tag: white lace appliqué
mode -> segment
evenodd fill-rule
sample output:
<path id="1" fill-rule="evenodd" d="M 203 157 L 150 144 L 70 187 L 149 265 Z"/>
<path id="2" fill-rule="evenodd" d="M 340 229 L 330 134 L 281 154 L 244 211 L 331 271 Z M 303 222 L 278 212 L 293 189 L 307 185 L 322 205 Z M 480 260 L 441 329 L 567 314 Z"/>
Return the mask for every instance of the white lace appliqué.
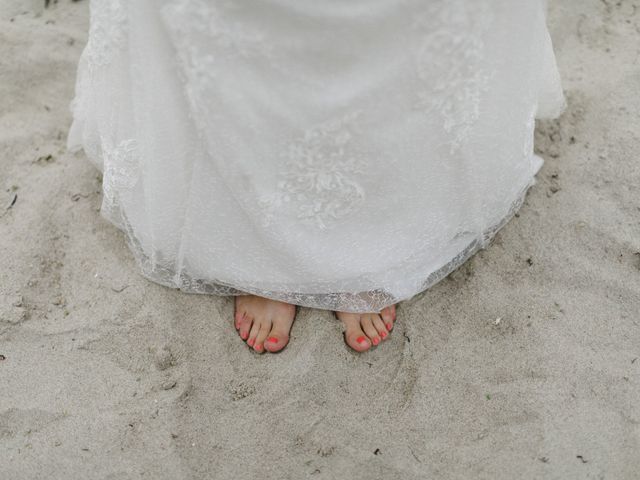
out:
<path id="1" fill-rule="evenodd" d="M 346 216 L 355 210 L 365 200 L 365 191 L 356 179 L 358 174 L 364 173 L 366 165 L 363 156 L 356 153 L 353 143 L 355 133 L 355 121 L 362 112 L 356 111 L 334 120 L 321 124 L 306 131 L 286 148 L 284 167 L 280 174 L 276 192 L 261 199 L 261 205 L 265 212 L 264 223 L 266 227 L 271 222 L 277 210 L 288 204 L 293 206 L 296 217 L 304 223 L 322 230 L 330 227 L 337 220 Z"/>
<path id="2" fill-rule="evenodd" d="M 103 198 L 102 211 L 111 218 L 118 218 L 118 215 L 111 215 L 119 210 L 121 202 L 121 198 L 133 189 L 139 179 L 140 173 L 139 150 L 137 141 L 133 139 L 129 139 L 119 142 L 116 146 L 111 146 L 107 141 L 103 148 L 103 157 L 104 161 L 103 176 Z"/>
<path id="3" fill-rule="evenodd" d="M 123 0 L 102 0 L 98 2 L 91 2 L 91 21 L 89 38 L 84 55 L 91 71 L 109 64 L 117 53 L 121 50 L 126 43 L 127 33 L 127 16 Z"/>
<path id="4" fill-rule="evenodd" d="M 206 92 L 213 87 L 221 63 L 228 58 L 239 57 L 249 60 L 257 57 L 271 58 L 272 52 L 269 42 L 259 33 L 224 17 L 224 7 L 231 3 L 220 2 L 217 6 L 203 0 L 180 0 L 167 5 L 162 11 L 162 16 L 171 33 L 183 71 L 187 97 L 194 112 L 202 122 L 206 123 L 216 113 L 212 103 L 202 100 L 210 97 Z"/>
<path id="5" fill-rule="evenodd" d="M 487 87 L 491 74 L 482 67 L 485 56 L 483 36 L 491 23 L 491 16 L 484 0 L 473 2 L 461 0 L 447 0 L 446 6 L 437 2 L 414 21 L 413 28 L 421 32 L 423 40 L 417 55 L 417 74 L 424 86 L 418 93 L 416 108 L 439 112 L 442 118 L 445 131 L 452 135 L 451 149 L 455 150 L 461 146 L 468 132 L 478 118 L 481 94 Z"/>

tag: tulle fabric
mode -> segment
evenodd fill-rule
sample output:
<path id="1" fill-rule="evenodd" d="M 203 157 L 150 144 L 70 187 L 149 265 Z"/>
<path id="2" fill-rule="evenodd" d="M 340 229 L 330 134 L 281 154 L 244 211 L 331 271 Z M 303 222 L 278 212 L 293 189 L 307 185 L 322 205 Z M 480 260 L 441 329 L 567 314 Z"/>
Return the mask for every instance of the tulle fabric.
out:
<path id="1" fill-rule="evenodd" d="M 103 173 L 102 214 L 123 231 L 143 274 L 150 280 L 188 292 L 227 295 L 251 293 L 300 305 L 341 311 L 372 312 L 411 297 L 438 282 L 491 240 L 496 231 L 518 210 L 543 161 L 533 154 L 534 118 L 557 116 L 565 106 L 541 0 L 135 0 L 92 0 L 89 40 L 80 60 L 68 147 L 83 150 Z"/>

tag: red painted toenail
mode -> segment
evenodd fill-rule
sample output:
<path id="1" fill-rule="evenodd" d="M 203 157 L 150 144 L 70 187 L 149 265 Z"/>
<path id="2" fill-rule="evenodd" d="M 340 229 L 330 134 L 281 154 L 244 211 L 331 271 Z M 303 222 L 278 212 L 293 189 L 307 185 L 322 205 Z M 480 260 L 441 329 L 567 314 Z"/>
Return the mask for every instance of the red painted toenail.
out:
<path id="1" fill-rule="evenodd" d="M 243 340 L 247 340 L 246 339 L 248 335 L 248 333 L 246 332 L 241 332 L 241 334 L 240 335 Z"/>
<path id="2" fill-rule="evenodd" d="M 248 345 L 253 346 L 254 342 L 254 339 L 249 339 L 247 342 Z"/>
<path id="3" fill-rule="evenodd" d="M 390 331 L 392 328 L 392 324 L 391 322 L 386 324 L 388 330 Z"/>
<path id="4" fill-rule="evenodd" d="M 387 336 L 387 333 L 383 331 L 383 332 L 380 333 L 380 334 L 383 339 Z"/>
<path id="5" fill-rule="evenodd" d="M 267 342 L 276 343 L 278 343 L 278 339 L 275 337 L 269 337 L 267 340 Z"/>
<path id="6" fill-rule="evenodd" d="M 378 345 L 378 344 L 380 341 L 379 337 L 374 337 L 373 339 L 373 343 L 374 345 Z"/>
<path id="7" fill-rule="evenodd" d="M 356 339 L 357 343 L 365 343 L 366 341 L 366 340 L 365 336 L 361 336 Z"/>

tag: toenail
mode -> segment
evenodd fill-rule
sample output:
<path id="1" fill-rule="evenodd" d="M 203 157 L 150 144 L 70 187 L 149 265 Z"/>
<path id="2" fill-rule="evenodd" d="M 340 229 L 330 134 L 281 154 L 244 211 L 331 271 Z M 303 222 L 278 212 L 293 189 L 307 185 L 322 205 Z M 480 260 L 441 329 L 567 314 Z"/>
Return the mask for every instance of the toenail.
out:
<path id="1" fill-rule="evenodd" d="M 248 345 L 253 346 L 254 342 L 254 339 L 249 339 L 247 342 Z"/>
<path id="2" fill-rule="evenodd" d="M 387 336 L 387 332 L 383 332 L 385 331 L 381 332 L 380 334 L 383 339 Z"/>
<path id="3" fill-rule="evenodd" d="M 377 336 L 373 338 L 373 344 L 377 346 L 380 341 L 379 336 L 378 338 Z"/>
<path id="4" fill-rule="evenodd" d="M 364 343 L 366 342 L 366 338 L 365 336 L 361 336 L 356 339 L 357 343 Z"/>
<path id="5" fill-rule="evenodd" d="M 278 339 L 275 337 L 269 337 L 267 340 L 267 342 L 276 343 L 278 343 Z"/>
<path id="6" fill-rule="evenodd" d="M 386 324 L 387 329 L 390 331 L 392 328 L 392 323 L 390 322 Z"/>
<path id="7" fill-rule="evenodd" d="M 247 340 L 246 339 L 248 335 L 248 333 L 246 332 L 241 332 L 241 334 L 240 335 L 243 340 Z"/>
<path id="8" fill-rule="evenodd" d="M 256 345 L 255 348 L 256 351 L 261 351 L 262 349 L 262 345 Z"/>

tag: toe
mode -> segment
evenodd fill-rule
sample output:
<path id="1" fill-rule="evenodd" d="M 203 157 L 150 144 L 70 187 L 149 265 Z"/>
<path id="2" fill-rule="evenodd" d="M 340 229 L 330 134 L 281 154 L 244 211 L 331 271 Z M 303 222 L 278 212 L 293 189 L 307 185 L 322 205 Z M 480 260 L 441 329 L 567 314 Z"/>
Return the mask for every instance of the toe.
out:
<path id="1" fill-rule="evenodd" d="M 260 328 L 258 333 L 255 339 L 254 348 L 255 350 L 260 352 L 264 350 L 264 342 L 268 334 L 271 329 L 272 324 L 270 320 L 266 320 L 261 322 Z"/>
<path id="2" fill-rule="evenodd" d="M 272 326 L 267 337 L 264 345 L 267 350 L 271 352 L 276 352 L 282 350 L 287 345 L 291 328 L 295 317 L 295 308 L 292 310 L 284 310 L 276 314 L 273 318 Z"/>
<path id="3" fill-rule="evenodd" d="M 243 340 L 247 340 L 249 336 L 250 329 L 252 328 L 253 320 L 252 318 L 245 314 L 240 321 L 239 326 L 239 332 L 240 336 Z"/>
<path id="4" fill-rule="evenodd" d="M 287 344 L 289 340 L 289 336 L 288 332 L 277 328 L 272 328 L 266 340 L 264 345 L 267 350 L 271 352 L 275 352 L 280 350 L 284 348 Z"/>
<path id="5" fill-rule="evenodd" d="M 396 315 L 396 308 L 394 304 L 383 309 L 380 313 L 380 315 L 388 331 L 392 331 L 391 330 L 395 321 Z"/>
<path id="6" fill-rule="evenodd" d="M 346 315 L 342 315 L 341 319 L 346 328 L 344 333 L 347 344 L 356 351 L 361 352 L 368 350 L 371 346 L 371 342 L 361 327 L 360 315 L 354 314 L 350 314 Z"/>
<path id="7" fill-rule="evenodd" d="M 248 336 L 247 344 L 250 346 L 254 346 L 256 338 L 260 330 L 262 321 L 257 320 L 253 322 L 251 329 Z"/>
<path id="8" fill-rule="evenodd" d="M 244 316 L 244 312 L 240 311 L 241 310 L 236 310 L 234 317 L 234 326 L 236 330 L 239 330 L 241 323 L 242 320 Z"/>
<path id="9" fill-rule="evenodd" d="M 386 339 L 388 335 L 388 331 L 380 315 L 377 314 L 373 316 L 372 323 L 378 334 L 382 340 Z"/>
<path id="10" fill-rule="evenodd" d="M 237 331 L 241 328 L 242 322 L 247 318 L 248 314 L 246 306 L 243 302 L 242 296 L 236 296 L 234 304 L 234 325 Z"/>
<path id="11" fill-rule="evenodd" d="M 373 345 L 378 345 L 381 340 L 376 329 L 373 324 L 373 318 L 378 314 L 363 314 L 361 317 L 360 323 L 364 332 L 368 336 L 371 341 Z"/>

